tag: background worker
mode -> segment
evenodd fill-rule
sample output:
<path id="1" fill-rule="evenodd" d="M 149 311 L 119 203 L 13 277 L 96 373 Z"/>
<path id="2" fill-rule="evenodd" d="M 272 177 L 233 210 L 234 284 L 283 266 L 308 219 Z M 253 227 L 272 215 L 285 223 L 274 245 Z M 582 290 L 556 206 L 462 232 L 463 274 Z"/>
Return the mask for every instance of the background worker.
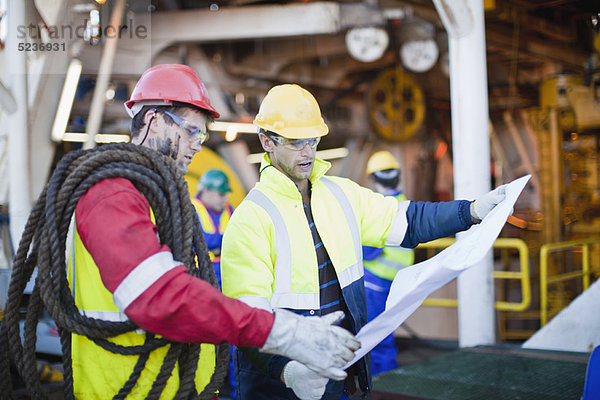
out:
<path id="1" fill-rule="evenodd" d="M 221 261 L 224 294 L 265 310 L 289 309 L 301 315 L 321 316 L 343 310 L 347 316 L 340 325 L 355 333 L 367 322 L 361 244 L 377 247 L 392 246 L 415 247 L 418 243 L 450 235 L 467 228 L 482 218 L 504 198 L 504 187 L 497 189 L 472 203 L 466 200 L 443 203 L 399 202 L 391 197 L 385 197 L 344 178 L 325 175 L 331 164 L 315 157 L 317 144 L 329 131 L 321 115 L 319 106 L 312 94 L 297 85 L 286 84 L 273 87 L 264 98 L 254 122 L 259 128 L 259 138 L 265 153 L 260 170 L 260 180 L 236 210 L 224 235 Z M 355 392 L 355 375 L 363 392 L 371 391 L 371 364 L 369 356 L 364 357 L 348 370 L 346 382 L 329 381 L 315 373 L 300 362 L 277 356 L 266 355 L 251 349 L 235 349 L 235 364 L 239 399 L 331 399 L 344 398 L 344 389 L 350 393 Z"/>
<path id="2" fill-rule="evenodd" d="M 385 305 L 393 279 L 399 270 L 414 263 L 414 250 L 401 247 L 377 247 L 363 246 L 363 259 L 367 316 L 369 322 L 385 310 Z M 378 151 L 371 156 L 367 163 L 366 171 L 373 188 L 377 193 L 394 198 L 398 201 L 406 201 L 407 199 L 400 189 L 400 179 L 401 173 L 399 163 L 389 151 Z M 372 374 L 376 374 L 393 369 L 398 366 L 396 359 L 397 351 L 394 341 L 394 336 L 391 334 L 371 350 L 372 366 Z"/>
<path id="3" fill-rule="evenodd" d="M 110 339 L 118 345 L 142 345 L 150 332 L 178 342 L 219 344 L 227 341 L 236 345 L 257 347 L 262 351 L 290 356 L 310 364 L 312 369 L 333 378 L 340 379 L 344 372 L 339 369 L 359 345 L 352 336 L 338 327 L 329 325 L 339 316 L 311 320 L 297 317 L 294 313 L 272 313 L 250 307 L 238 301 L 226 297 L 206 281 L 187 274 L 185 266 L 174 258 L 169 247 L 161 243 L 148 201 L 127 178 L 112 178 L 99 181 L 82 196 L 76 206 L 73 250 L 68 274 L 78 310 L 88 316 L 116 321 L 131 320 L 143 330 L 132 331 Z M 181 171 L 185 171 L 206 137 L 206 123 L 219 115 L 210 104 L 205 87 L 193 70 L 185 65 L 166 64 L 152 67 L 142 75 L 125 105 L 132 118 L 131 142 L 170 157 Z M 75 398 L 113 398 L 128 380 L 140 357 L 116 355 L 97 345 L 86 337 L 72 334 L 72 360 Z M 138 381 L 129 394 L 131 398 L 145 398 L 152 387 L 163 362 L 167 357 L 163 346 L 150 353 Z M 203 345 L 194 381 L 198 392 L 205 386 L 214 368 L 214 351 Z M 176 366 L 162 394 L 164 398 L 174 398 L 180 385 Z"/>
<path id="4" fill-rule="evenodd" d="M 223 234 L 229 221 L 233 212 L 233 207 L 228 203 L 228 199 L 231 192 L 229 181 L 226 174 L 222 171 L 218 169 L 208 169 L 201 177 L 197 186 L 197 192 L 192 201 L 197 213 L 205 241 L 219 286 L 221 288 L 221 278 L 220 259 Z M 230 360 L 227 380 L 230 387 L 230 397 L 234 400 L 236 399 L 235 390 L 235 377 L 233 367 L 232 356 Z M 231 356 L 233 355 L 233 348 L 231 348 Z"/>
<path id="5" fill-rule="evenodd" d="M 222 171 L 218 169 L 210 169 L 203 174 L 197 186 L 197 192 L 192 201 L 196 209 L 203 233 L 204 238 L 212 261 L 219 285 L 221 285 L 220 259 L 223 234 L 233 212 L 233 207 L 228 203 L 228 199 L 231 192 L 229 181 L 226 174 Z"/>

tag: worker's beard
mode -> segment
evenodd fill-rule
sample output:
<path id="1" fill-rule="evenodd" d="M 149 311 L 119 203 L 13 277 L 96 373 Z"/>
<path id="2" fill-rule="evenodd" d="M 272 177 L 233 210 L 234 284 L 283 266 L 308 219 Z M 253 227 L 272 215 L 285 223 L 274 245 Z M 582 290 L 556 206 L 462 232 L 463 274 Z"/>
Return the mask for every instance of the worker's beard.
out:
<path id="1" fill-rule="evenodd" d="M 176 161 L 179 148 L 178 143 L 174 144 L 171 138 L 162 138 L 156 140 L 155 145 L 153 148 L 160 153 Z"/>
<path id="2" fill-rule="evenodd" d="M 179 169 L 185 174 L 188 170 L 188 166 L 179 159 L 179 141 L 175 142 L 170 138 L 161 138 L 157 139 L 152 139 L 148 141 L 149 147 L 153 149 L 161 154 L 170 158 L 174 161 Z"/>

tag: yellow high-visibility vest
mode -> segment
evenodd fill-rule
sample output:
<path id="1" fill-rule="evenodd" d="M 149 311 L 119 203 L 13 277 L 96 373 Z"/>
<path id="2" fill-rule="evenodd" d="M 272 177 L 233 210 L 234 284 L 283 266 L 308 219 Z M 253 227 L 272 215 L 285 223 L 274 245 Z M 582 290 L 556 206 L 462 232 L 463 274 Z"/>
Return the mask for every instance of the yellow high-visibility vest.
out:
<path id="1" fill-rule="evenodd" d="M 73 374 L 74 394 L 76 398 L 87 399 L 109 399 L 115 396 L 130 376 L 138 359 L 137 355 L 128 356 L 113 353 L 105 350 L 83 335 L 71 334 L 71 353 Z M 112 293 L 106 289 L 101 279 L 99 271 L 92 257 L 83 244 L 78 233 L 73 218 L 74 232 L 72 239 L 67 273 L 71 291 L 80 312 L 86 316 L 109 321 L 127 321 L 127 317 L 114 303 Z M 152 351 L 136 384 L 127 398 L 132 399 L 146 398 L 159 372 L 170 345 Z M 215 346 L 210 344 L 202 344 L 195 379 L 197 391 L 200 392 L 208 383 L 215 367 Z M 108 340 L 123 346 L 139 346 L 144 344 L 146 334 L 142 330 L 119 335 Z M 178 364 L 176 365 L 161 395 L 161 399 L 173 399 L 179 387 Z"/>
<path id="2" fill-rule="evenodd" d="M 293 182 L 277 169 L 269 165 L 268 156 L 264 156 L 260 181 L 237 208 L 224 235 L 221 262 L 223 292 L 228 296 L 239 299 L 253 306 L 261 308 L 282 308 L 319 311 L 320 307 L 317 259 L 312 236 L 303 208 L 301 195 Z M 342 291 L 364 291 L 362 282 L 363 272 L 361 243 L 382 248 L 385 244 L 398 246 L 405 234 L 407 225 L 405 214 L 409 202 L 400 202 L 362 187 L 348 179 L 324 175 L 331 165 L 317 158 L 310 179 L 312 183 L 311 206 L 314 222 L 336 272 Z"/>
<path id="3" fill-rule="evenodd" d="M 219 223 L 219 227 L 217 228 L 206 207 L 199 199 L 193 198 L 192 202 L 196 209 L 203 231 L 210 234 L 218 233 L 223 234 L 231 217 L 231 210 L 229 204 L 226 205 L 222 212 L 220 216 Z"/>

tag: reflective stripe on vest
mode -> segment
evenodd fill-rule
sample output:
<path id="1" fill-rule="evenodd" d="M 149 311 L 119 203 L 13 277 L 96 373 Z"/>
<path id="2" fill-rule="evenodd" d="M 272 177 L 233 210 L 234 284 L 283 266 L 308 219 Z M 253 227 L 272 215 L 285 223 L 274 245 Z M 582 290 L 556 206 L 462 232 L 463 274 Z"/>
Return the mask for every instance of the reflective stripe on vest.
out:
<path id="1" fill-rule="evenodd" d="M 247 295 L 248 296 L 242 296 L 236 299 L 252 307 L 262 309 L 273 313 L 273 309 L 268 299 L 264 297 Z"/>
<path id="2" fill-rule="evenodd" d="M 111 311 L 100 311 L 82 310 L 78 310 L 81 314 L 87 317 L 106 321 L 115 322 L 124 322 L 129 320 L 127 316 L 123 312 Z"/>
<path id="3" fill-rule="evenodd" d="M 326 177 L 322 177 L 321 180 L 333 194 L 343 210 L 347 222 L 353 239 L 356 258 L 357 262 L 340 273 L 338 273 L 338 279 L 341 287 L 343 288 L 355 281 L 361 278 L 364 274 L 362 260 L 362 247 L 361 243 L 360 232 L 353 209 L 347 197 L 339 185 L 335 183 L 330 179 Z"/>
<path id="4" fill-rule="evenodd" d="M 147 258 L 138 265 L 126 276 L 113 293 L 113 297 L 115 304 L 120 310 L 124 310 L 145 291 L 166 273 L 182 263 L 174 260 L 171 252 L 159 252 Z"/>
<path id="5" fill-rule="evenodd" d="M 291 251 L 291 245 L 288 232 L 283 218 L 276 206 L 266 195 L 258 190 L 254 189 L 247 195 L 246 199 L 250 200 L 265 210 L 271 219 L 275 230 L 276 249 L 277 255 L 275 267 L 275 274 L 273 294 L 270 303 L 273 308 L 281 308 L 304 309 L 308 308 L 315 309 L 319 308 L 318 294 L 312 293 L 291 293 L 291 270 L 292 266 Z"/>
<path id="6" fill-rule="evenodd" d="M 395 247 L 387 246 L 383 248 L 382 253 L 373 260 L 364 260 L 364 268 L 377 276 L 392 281 L 399 270 L 414 263 L 414 252 L 412 249 L 408 249 L 401 247 Z M 408 200 L 402 192 L 394 196 L 399 202 Z"/>
<path id="7" fill-rule="evenodd" d="M 401 247 L 385 247 L 382 253 L 373 260 L 364 260 L 364 268 L 376 275 L 387 280 L 393 280 L 397 272 L 401 269 L 413 264 L 414 260 L 414 251 L 410 249 L 406 249 Z"/>
<path id="8" fill-rule="evenodd" d="M 245 199 L 253 202 L 265 210 L 272 222 L 275 230 L 276 261 L 275 266 L 274 288 L 270 303 L 273 308 L 308 309 L 320 309 L 319 293 L 295 293 L 291 291 L 292 259 L 290 237 L 283 217 L 274 203 L 263 193 L 256 189 L 252 189 Z M 329 179 L 322 176 L 321 180 L 332 193 L 338 202 L 344 213 L 353 239 L 357 263 L 337 273 L 340 286 L 344 288 L 359 279 L 364 275 L 362 263 L 362 252 L 360 235 L 354 212 L 346 195 L 338 185 Z"/>
<path id="9" fill-rule="evenodd" d="M 365 280 L 365 287 L 378 292 L 386 292 L 389 290 L 385 288 L 368 281 Z"/>

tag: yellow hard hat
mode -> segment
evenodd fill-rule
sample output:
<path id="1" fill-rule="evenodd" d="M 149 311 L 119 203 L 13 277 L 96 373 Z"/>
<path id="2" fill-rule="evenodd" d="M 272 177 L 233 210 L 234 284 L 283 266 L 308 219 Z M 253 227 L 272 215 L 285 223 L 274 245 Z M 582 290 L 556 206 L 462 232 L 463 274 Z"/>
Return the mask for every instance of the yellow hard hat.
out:
<path id="1" fill-rule="evenodd" d="M 295 84 L 284 84 L 276 86 L 269 90 L 262 102 L 258 113 L 253 122 L 257 126 L 262 129 L 276 133 L 283 137 L 291 139 L 303 139 L 323 136 L 327 134 L 329 130 L 322 117 L 319 105 L 314 97 L 310 92 Z"/>
<path id="2" fill-rule="evenodd" d="M 400 168 L 399 164 L 393 155 L 388 151 L 378 151 L 372 155 L 369 159 L 367 163 L 367 174 L 370 175 L 378 171 L 392 169 L 398 169 Z"/>

